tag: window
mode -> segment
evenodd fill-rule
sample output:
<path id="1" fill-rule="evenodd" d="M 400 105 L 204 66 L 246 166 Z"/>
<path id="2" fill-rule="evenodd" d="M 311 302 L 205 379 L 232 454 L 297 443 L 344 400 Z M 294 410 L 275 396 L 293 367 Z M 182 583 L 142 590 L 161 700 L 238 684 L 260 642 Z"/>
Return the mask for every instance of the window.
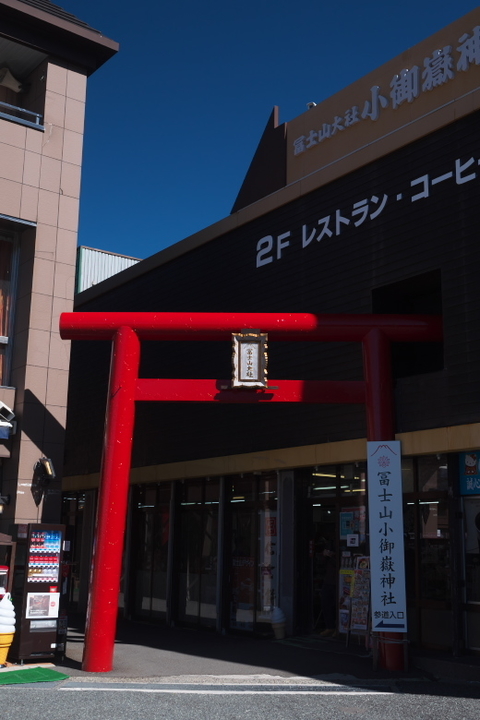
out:
<path id="1" fill-rule="evenodd" d="M 376 314 L 413 314 L 442 315 L 441 273 L 437 270 L 408 278 L 395 283 L 377 288 L 372 291 L 372 312 Z M 407 343 L 392 343 L 392 371 L 395 379 L 421 374 L 435 372 L 442 370 L 444 365 L 443 352 L 443 343 Z"/>
<path id="2" fill-rule="evenodd" d="M 15 271 L 15 236 L 2 232 L 0 234 L 0 385 L 6 385 L 8 381 L 9 364 L 11 344 L 13 305 L 13 290 Z"/>

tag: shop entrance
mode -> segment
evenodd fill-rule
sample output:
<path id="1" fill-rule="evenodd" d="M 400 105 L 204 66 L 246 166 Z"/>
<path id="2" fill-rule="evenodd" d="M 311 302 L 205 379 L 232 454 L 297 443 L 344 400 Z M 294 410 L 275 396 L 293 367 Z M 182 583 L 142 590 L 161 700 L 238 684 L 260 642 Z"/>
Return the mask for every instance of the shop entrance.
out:
<path id="1" fill-rule="evenodd" d="M 336 546 L 337 528 L 337 504 L 313 503 L 312 509 L 313 527 L 313 555 L 312 562 L 313 608 L 314 630 L 326 634 L 333 634 L 336 627 L 337 581 L 337 550 Z"/>
<path id="2" fill-rule="evenodd" d="M 354 571 L 360 561 L 368 566 L 368 555 L 366 525 L 366 465 L 362 462 L 331 466 L 320 466 L 303 470 L 303 504 L 306 509 L 303 528 L 299 528 L 299 547 L 303 547 L 304 557 L 298 557 L 299 580 L 297 593 L 299 612 L 299 631 L 331 636 L 347 631 L 350 619 L 351 587 Z M 305 506 L 305 491 L 308 498 Z"/>
<path id="3" fill-rule="evenodd" d="M 304 620 L 299 629 L 304 632 L 321 633 L 329 629 L 329 611 L 326 605 L 333 591 L 325 590 L 325 579 L 332 577 L 324 556 L 325 547 L 334 549 L 337 584 L 335 591 L 336 612 L 335 621 L 335 632 L 345 633 L 352 625 L 352 599 L 350 590 L 356 570 L 369 567 L 368 529 L 366 519 L 366 467 L 364 462 L 304 469 L 302 487 L 303 503 L 306 508 L 305 529 L 300 529 L 299 546 L 310 560 L 308 565 L 298 556 L 299 567 L 304 567 L 300 575 L 297 595 Z M 443 649 L 453 646 L 452 599 L 452 539 L 447 456 L 441 454 L 402 459 L 404 506 L 405 550 L 408 608 L 409 640 L 420 646 Z M 467 565 L 467 580 L 470 593 L 476 576 L 474 563 L 476 556 L 470 554 Z M 470 538 L 476 538 L 475 516 L 471 509 Z M 309 579 L 308 590 L 303 579 L 303 571 Z"/>

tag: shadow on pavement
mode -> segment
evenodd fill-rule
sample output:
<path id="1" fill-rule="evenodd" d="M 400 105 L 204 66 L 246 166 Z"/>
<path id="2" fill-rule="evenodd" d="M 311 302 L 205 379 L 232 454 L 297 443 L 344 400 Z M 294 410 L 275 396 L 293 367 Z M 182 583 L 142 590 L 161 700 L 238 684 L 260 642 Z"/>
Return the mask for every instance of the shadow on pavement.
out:
<path id="1" fill-rule="evenodd" d="M 408 672 L 390 672 L 383 669 L 373 670 L 373 661 L 361 638 L 354 637 L 348 647 L 340 639 L 323 639 L 317 636 L 288 637 L 284 640 L 262 639 L 237 635 L 221 635 L 217 633 L 189 628 L 147 624 L 119 619 L 116 640 L 114 670 L 110 673 L 84 673 L 81 669 L 84 634 L 83 618 L 70 618 L 66 658 L 60 665 L 73 675 L 128 678 L 132 680 L 143 678 L 174 678 L 180 676 L 249 676 L 253 675 L 280 676 L 284 679 L 297 676 L 315 679 L 322 678 L 344 685 L 377 680 L 390 681 L 382 684 L 385 690 L 408 694 L 466 698 L 480 698 L 480 657 L 466 656 L 455 658 L 448 654 L 411 651 L 411 667 Z M 443 678 L 439 679 L 436 672 L 440 666 Z"/>
<path id="2" fill-rule="evenodd" d="M 234 635 L 222 635 L 206 630 L 146 624 L 119 619 L 115 652 L 115 671 L 123 672 L 123 677 L 140 677 L 143 669 L 144 676 L 211 675 L 246 675 L 261 674 L 311 677 L 339 675 L 338 682 L 342 682 L 341 675 L 364 679 L 378 679 L 413 678 L 419 675 L 417 669 L 397 674 L 381 669 L 374 671 L 371 653 L 365 647 L 362 639 L 354 637 L 347 648 L 343 639 L 323 639 L 316 636 L 289 637 L 284 640 L 264 639 Z M 84 626 L 81 618 L 70 618 L 66 658 L 62 665 L 67 668 L 80 670 Z"/>

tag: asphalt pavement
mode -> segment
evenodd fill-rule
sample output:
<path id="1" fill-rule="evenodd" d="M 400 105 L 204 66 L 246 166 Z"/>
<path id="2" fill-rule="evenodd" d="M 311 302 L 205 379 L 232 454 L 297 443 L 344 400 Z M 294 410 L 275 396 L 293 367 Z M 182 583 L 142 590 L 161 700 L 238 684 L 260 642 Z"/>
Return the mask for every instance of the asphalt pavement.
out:
<path id="1" fill-rule="evenodd" d="M 84 637 L 82 621 L 71 621 L 68 633 L 65 660 L 54 662 L 57 669 L 75 678 L 92 678 L 108 680 L 156 680 L 180 682 L 195 682 L 195 678 L 202 678 L 204 682 L 242 682 L 242 678 L 257 678 L 259 682 L 275 682 L 292 678 L 343 680 L 362 679 L 380 680 L 411 679 L 445 679 L 449 681 L 480 682 L 480 658 L 466 655 L 455 659 L 449 653 L 409 651 L 409 669 L 403 672 L 393 672 L 374 667 L 371 649 L 366 648 L 363 636 L 353 636 L 347 647 L 344 636 L 337 638 L 322 638 L 318 635 L 290 637 L 281 640 L 221 634 L 189 628 L 147 624 L 119 619 L 115 649 L 113 671 L 106 673 L 87 673 L 82 670 L 82 660 Z"/>
<path id="2" fill-rule="evenodd" d="M 440 717 L 456 720 L 472 720 L 478 716 L 480 693 L 480 660 L 473 657 L 454 658 L 442 653 L 419 654 L 410 648 L 411 662 L 409 670 L 401 673 L 374 668 L 372 656 L 362 637 L 353 637 L 347 647 L 344 637 L 297 636 L 280 640 L 220 634 L 189 628 L 143 624 L 119 619 L 113 669 L 110 673 L 88 673 L 81 670 L 84 636 L 81 622 L 70 622 L 65 660 L 55 662 L 55 668 L 70 677 L 54 682 L 1 686 L 0 696 L 9 720 L 48 718 L 53 720 L 140 720 L 237 720 L 245 718 L 249 720 L 342 720 L 354 716 L 364 716 L 372 720 L 429 720 Z"/>

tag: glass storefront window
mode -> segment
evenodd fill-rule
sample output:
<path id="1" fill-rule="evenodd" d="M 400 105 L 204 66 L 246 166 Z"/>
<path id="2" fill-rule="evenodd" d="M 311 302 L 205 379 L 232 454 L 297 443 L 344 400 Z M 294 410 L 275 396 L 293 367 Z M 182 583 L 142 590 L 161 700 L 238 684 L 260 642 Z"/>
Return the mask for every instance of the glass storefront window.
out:
<path id="1" fill-rule="evenodd" d="M 449 485 L 447 455 L 436 455 L 402 458 L 402 474 L 404 498 L 405 564 L 409 620 L 409 634 L 411 641 L 427 646 L 443 646 L 450 642 L 452 629 L 451 624 L 452 581 L 451 574 L 452 543 L 450 535 L 450 502 L 448 492 Z M 441 627 L 435 626 L 434 616 L 441 619 Z"/>
<path id="2" fill-rule="evenodd" d="M 14 274 L 14 265 L 15 249 L 14 236 L 3 232 L 0 236 L 0 338 L 1 342 L 0 347 L 0 385 L 8 385 L 8 378 L 7 359 L 9 355 L 8 348 L 11 350 L 10 343 L 12 331 L 11 325 L 12 307 L 12 293 Z"/>
<path id="3" fill-rule="evenodd" d="M 332 497 L 336 496 L 337 482 L 337 470 L 336 466 L 320 466 L 312 469 L 309 493 L 311 498 Z"/>
<path id="4" fill-rule="evenodd" d="M 449 535 L 448 522 L 448 508 L 445 500 L 425 501 L 421 500 L 419 504 L 421 521 L 420 528 L 421 539 L 448 539 Z"/>
<path id="5" fill-rule="evenodd" d="M 165 618 L 167 607 L 167 580 L 170 516 L 170 500 L 171 488 L 169 483 L 157 486 L 157 502 L 155 511 L 153 545 L 152 570 L 152 595 L 151 610 L 152 618 Z"/>
<path id="6" fill-rule="evenodd" d="M 277 499 L 277 478 L 276 474 L 267 475 L 266 477 L 260 477 L 258 491 L 258 499 L 263 502 L 276 501 Z"/>
<path id="7" fill-rule="evenodd" d="M 138 508 L 144 510 L 148 508 L 154 508 L 156 504 L 156 485 L 150 486 L 145 486 L 139 489 L 137 502 Z"/>
<path id="8" fill-rule="evenodd" d="M 178 619 L 182 622 L 186 622 L 204 626 L 215 626 L 217 615 L 216 595 L 217 591 L 218 510 L 220 485 L 218 479 L 207 479 L 197 481 L 186 481 L 182 484 L 178 538 L 180 545 L 178 588 Z"/>
<path id="9" fill-rule="evenodd" d="M 418 468 L 418 492 L 444 491 L 448 489 L 448 472 L 447 455 L 437 455 L 426 456 L 417 458 Z"/>
<path id="10" fill-rule="evenodd" d="M 167 609 L 167 574 L 170 516 L 170 500 L 171 486 L 169 482 L 161 485 L 154 484 L 134 487 L 134 505 L 136 509 L 133 520 L 133 535 L 135 539 L 132 545 L 133 551 L 132 574 L 131 582 L 134 616 L 151 619 L 165 619 Z"/>
<path id="11" fill-rule="evenodd" d="M 230 494 L 230 503 L 239 503 L 253 501 L 255 498 L 255 487 L 250 476 L 245 477 L 240 475 L 228 479 Z"/>
<path id="12" fill-rule="evenodd" d="M 234 629 L 253 630 L 255 616 L 256 544 L 255 510 L 249 509 L 242 507 L 234 507 L 232 518 L 232 545 L 231 578 L 230 621 L 230 627 Z"/>
<path id="13" fill-rule="evenodd" d="M 410 493 L 414 492 L 414 462 L 413 458 L 402 458 L 402 477 L 403 493 Z"/>
<path id="14" fill-rule="evenodd" d="M 271 613 L 277 599 L 279 574 L 278 559 L 277 477 L 277 473 L 256 473 L 239 479 L 235 477 L 226 479 L 230 490 L 231 548 L 230 594 L 229 620 L 231 629 L 252 631 L 260 625 L 266 624 L 270 627 Z"/>
<path id="15" fill-rule="evenodd" d="M 420 543 L 420 586 L 422 599 L 449 601 L 451 596 L 450 557 L 450 545 L 448 523 L 448 508 L 446 499 L 432 501 L 419 501 L 419 513 Z"/>
<path id="16" fill-rule="evenodd" d="M 200 590 L 200 577 L 201 559 L 199 551 L 202 546 L 203 535 L 201 517 L 201 510 L 197 505 L 187 506 L 187 503 L 182 503 L 180 521 L 180 531 L 179 536 L 180 542 L 179 605 L 178 609 L 180 621 L 190 620 L 195 621 L 199 614 Z"/>
<path id="17" fill-rule="evenodd" d="M 466 601 L 473 603 L 480 603 L 480 497 L 464 497 L 465 547 L 465 569 L 466 591 Z"/>
<path id="18" fill-rule="evenodd" d="M 406 585 L 407 597 L 410 603 L 415 601 L 416 587 L 416 505 L 414 502 L 408 502 L 404 507 L 404 523 L 405 561 Z"/>
<path id="19" fill-rule="evenodd" d="M 340 469 L 340 486 L 342 495 L 346 495 L 357 494 L 366 492 L 366 463 L 363 462 L 359 462 L 354 464 L 342 465 Z"/>
<path id="20" fill-rule="evenodd" d="M 181 504 L 194 504 L 202 502 L 202 484 L 197 481 L 187 482 L 182 483 L 180 495 L 181 495 Z"/>
<path id="21" fill-rule="evenodd" d="M 138 508 L 141 513 L 141 517 L 137 517 L 139 521 L 136 525 L 135 540 L 133 547 L 135 548 L 135 559 L 134 561 L 135 573 L 134 614 L 140 617 L 146 617 L 150 616 L 151 608 L 152 590 L 151 586 L 152 576 L 153 520 L 154 522 L 154 515 L 152 509 L 154 505 L 146 503 L 145 492 L 141 494 L 138 503 Z"/>
<path id="22" fill-rule="evenodd" d="M 90 502 L 90 508 L 94 503 L 95 490 L 86 492 L 70 493 L 65 493 L 62 498 L 62 511 L 61 520 L 67 527 L 67 538 L 71 543 L 70 557 L 71 561 L 71 576 L 68 588 L 69 593 L 68 600 L 74 604 L 79 603 L 80 591 L 80 578 L 83 556 L 89 548 L 88 534 L 88 530 L 85 530 L 85 509 L 87 505 L 87 495 Z"/>
<path id="23" fill-rule="evenodd" d="M 207 504 L 211 503 L 218 504 L 219 500 L 219 483 L 218 479 L 206 478 L 205 485 L 205 503 Z"/>

